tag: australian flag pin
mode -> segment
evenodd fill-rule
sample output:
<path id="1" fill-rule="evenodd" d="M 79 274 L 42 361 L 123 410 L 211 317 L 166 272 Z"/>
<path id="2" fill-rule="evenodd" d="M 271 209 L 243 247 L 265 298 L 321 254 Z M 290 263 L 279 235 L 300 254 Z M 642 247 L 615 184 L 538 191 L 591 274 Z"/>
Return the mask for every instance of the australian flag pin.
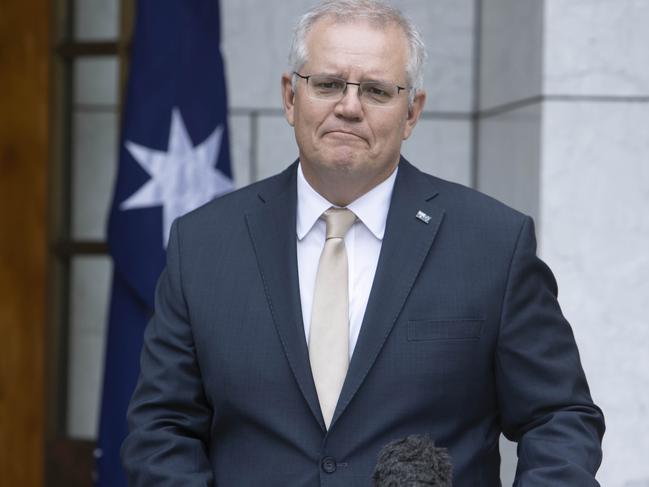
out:
<path id="1" fill-rule="evenodd" d="M 427 214 L 420 210 L 419 210 L 416 215 L 416 218 L 427 224 L 428 224 L 431 219 L 431 217 Z"/>

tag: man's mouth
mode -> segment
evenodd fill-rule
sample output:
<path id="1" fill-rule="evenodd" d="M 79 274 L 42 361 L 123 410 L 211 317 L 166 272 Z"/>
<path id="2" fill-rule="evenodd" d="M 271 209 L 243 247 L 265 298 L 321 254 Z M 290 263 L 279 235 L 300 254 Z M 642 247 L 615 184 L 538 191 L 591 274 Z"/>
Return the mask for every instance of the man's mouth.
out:
<path id="1" fill-rule="evenodd" d="M 331 135 L 343 138 L 358 139 L 364 140 L 364 138 L 357 134 L 352 132 L 340 130 L 332 130 L 327 132 L 326 131 L 325 135 Z"/>

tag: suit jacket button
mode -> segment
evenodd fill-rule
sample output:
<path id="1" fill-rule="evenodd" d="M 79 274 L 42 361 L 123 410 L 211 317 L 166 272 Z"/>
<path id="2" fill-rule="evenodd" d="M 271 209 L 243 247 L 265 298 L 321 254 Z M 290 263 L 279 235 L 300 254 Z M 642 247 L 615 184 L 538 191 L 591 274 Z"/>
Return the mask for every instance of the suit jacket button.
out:
<path id="1" fill-rule="evenodd" d="M 324 457 L 321 462 L 321 466 L 324 472 L 330 474 L 335 472 L 337 468 L 336 465 L 336 460 L 332 457 Z"/>

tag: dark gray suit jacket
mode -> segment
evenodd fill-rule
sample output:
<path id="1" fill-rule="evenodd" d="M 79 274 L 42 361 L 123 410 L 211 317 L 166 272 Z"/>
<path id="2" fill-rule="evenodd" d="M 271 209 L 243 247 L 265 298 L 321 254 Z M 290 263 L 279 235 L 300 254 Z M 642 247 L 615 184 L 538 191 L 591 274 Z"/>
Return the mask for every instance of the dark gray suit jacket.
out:
<path id="1" fill-rule="evenodd" d="M 412 434 L 427 434 L 451 453 L 455 486 L 499 486 L 499 432 L 519 443 L 517 481 L 520 486 L 595 486 L 594 474 L 601 460 L 602 413 L 592 402 L 570 326 L 560 312 L 555 281 L 548 267 L 536 257 L 534 231 L 531 219 L 475 191 L 425 174 L 401 159 L 376 274 L 359 337 L 330 430 L 325 430 L 310 369 L 300 306 L 296 251 L 296 163 L 279 175 L 227 195 L 179 219 L 173 226 L 168 249 L 168 262 L 157 289 L 156 312 L 146 331 L 140 379 L 129 409 L 130 432 L 121 452 L 132 486 L 368 486 L 379 449 L 389 441 Z M 432 218 L 426 223 L 414 217 L 420 210 Z"/>

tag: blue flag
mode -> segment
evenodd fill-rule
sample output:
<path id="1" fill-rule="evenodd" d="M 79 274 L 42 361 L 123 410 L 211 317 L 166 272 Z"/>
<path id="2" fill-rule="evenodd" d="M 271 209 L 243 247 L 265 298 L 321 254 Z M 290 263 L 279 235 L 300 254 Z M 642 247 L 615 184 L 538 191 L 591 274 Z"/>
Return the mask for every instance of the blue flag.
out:
<path id="1" fill-rule="evenodd" d="M 139 372 L 139 359 L 144 329 L 153 312 L 154 288 L 165 262 L 165 250 L 171 224 L 174 219 L 232 188 L 228 141 L 226 94 L 222 60 L 220 52 L 219 7 L 217 0 L 138 0 L 120 147 L 118 173 L 108 227 L 108 245 L 114 264 L 114 271 L 108 328 L 103 390 L 97 451 L 97 485 L 101 487 L 127 487 L 126 478 L 120 463 L 119 449 L 127 431 L 125 415 Z"/>

